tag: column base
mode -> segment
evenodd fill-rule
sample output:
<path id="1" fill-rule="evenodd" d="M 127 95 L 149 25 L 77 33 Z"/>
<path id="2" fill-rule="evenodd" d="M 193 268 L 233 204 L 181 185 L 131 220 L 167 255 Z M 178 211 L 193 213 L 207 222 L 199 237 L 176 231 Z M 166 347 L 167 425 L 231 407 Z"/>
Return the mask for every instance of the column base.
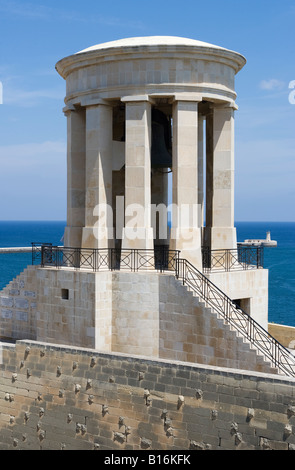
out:
<path id="1" fill-rule="evenodd" d="M 220 250 L 229 249 L 237 249 L 237 242 L 236 227 L 204 227 L 204 245 L 209 247 L 213 250 L 222 249 Z"/>
<path id="2" fill-rule="evenodd" d="M 180 258 L 184 258 L 194 265 L 198 269 L 202 269 L 202 264 L 201 241 L 201 228 L 197 227 L 198 228 L 181 228 L 173 229 L 173 227 L 171 231 L 170 250 L 180 250 Z"/>
<path id="3" fill-rule="evenodd" d="M 122 234 L 122 249 L 140 249 L 153 250 L 154 248 L 153 228 L 139 227 L 134 228 L 132 227 L 124 227 Z"/>
<path id="4" fill-rule="evenodd" d="M 66 228 L 65 226 L 64 237 L 64 247 L 79 248 L 81 247 L 82 239 L 82 233 L 83 227 L 75 227 L 67 226 Z"/>
<path id="5" fill-rule="evenodd" d="M 84 248 L 98 249 L 107 248 L 112 248 L 114 245 L 114 241 L 112 235 L 112 229 L 100 229 L 96 227 L 83 227 L 82 236 L 82 240 L 81 247 Z"/>

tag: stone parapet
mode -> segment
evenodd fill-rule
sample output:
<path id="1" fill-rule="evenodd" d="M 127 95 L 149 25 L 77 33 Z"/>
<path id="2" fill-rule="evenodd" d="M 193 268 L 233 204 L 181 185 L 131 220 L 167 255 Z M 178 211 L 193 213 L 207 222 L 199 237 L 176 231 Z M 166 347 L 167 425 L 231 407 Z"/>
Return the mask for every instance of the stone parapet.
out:
<path id="1" fill-rule="evenodd" d="M 18 341 L 15 346 L 3 345 L 3 362 L 0 368 L 0 450 L 171 450 L 175 451 L 212 450 L 294 450 L 295 440 L 293 430 L 295 423 L 294 380 L 272 375 L 175 361 L 157 360 L 125 354 L 108 354 L 89 349 L 31 341 Z"/>

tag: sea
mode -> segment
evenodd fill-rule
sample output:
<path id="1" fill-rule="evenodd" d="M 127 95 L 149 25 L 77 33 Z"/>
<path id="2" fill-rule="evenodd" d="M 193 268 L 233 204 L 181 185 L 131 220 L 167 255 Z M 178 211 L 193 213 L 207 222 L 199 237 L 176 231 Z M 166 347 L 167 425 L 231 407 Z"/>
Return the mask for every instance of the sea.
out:
<path id="1" fill-rule="evenodd" d="M 235 222 L 238 241 L 242 242 L 246 239 L 265 239 L 267 230 L 271 232 L 271 238 L 277 241 L 277 247 L 264 247 L 264 267 L 269 270 L 269 322 L 295 327 L 295 222 L 243 222 Z M 31 242 L 44 243 L 50 243 L 61 246 L 66 223 L 62 221 L 0 221 L 0 247 L 22 247 L 31 246 Z M 0 253 L 0 291 L 14 278 L 25 269 L 27 265 L 32 264 L 32 258 L 31 253 L 16 253 L 4 254 Z"/>

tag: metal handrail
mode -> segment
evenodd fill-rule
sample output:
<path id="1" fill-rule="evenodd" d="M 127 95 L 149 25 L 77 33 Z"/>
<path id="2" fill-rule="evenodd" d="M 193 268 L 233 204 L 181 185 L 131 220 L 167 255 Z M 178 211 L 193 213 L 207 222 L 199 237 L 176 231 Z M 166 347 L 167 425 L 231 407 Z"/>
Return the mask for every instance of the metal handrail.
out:
<path id="1" fill-rule="evenodd" d="M 165 246 L 161 247 L 159 246 L 152 249 L 127 249 L 109 248 L 103 249 L 60 247 L 54 246 L 47 244 L 42 244 L 40 248 L 41 256 L 39 257 L 41 266 L 60 268 L 65 267 L 79 269 L 91 269 L 92 271 L 109 270 L 121 270 L 138 271 L 144 269 L 155 269 L 161 272 L 168 271 L 172 271 L 176 272 L 179 254 L 179 250 L 170 250 Z M 33 264 L 37 259 L 33 257 Z"/>
<path id="2" fill-rule="evenodd" d="M 187 260 L 179 258 L 178 261 L 177 278 L 182 281 L 183 285 L 187 286 L 203 300 L 205 301 L 205 305 L 211 307 L 215 313 L 220 314 L 228 324 L 230 324 L 268 359 L 274 367 L 286 375 L 295 377 L 295 357 L 248 314 L 234 303 L 231 299 Z"/>
<path id="3" fill-rule="evenodd" d="M 236 271 L 241 270 L 247 270 L 263 268 L 263 246 L 244 246 L 238 245 L 236 249 L 217 249 L 211 250 L 210 247 L 202 246 L 202 258 L 203 272 L 226 272 L 234 270 Z"/>

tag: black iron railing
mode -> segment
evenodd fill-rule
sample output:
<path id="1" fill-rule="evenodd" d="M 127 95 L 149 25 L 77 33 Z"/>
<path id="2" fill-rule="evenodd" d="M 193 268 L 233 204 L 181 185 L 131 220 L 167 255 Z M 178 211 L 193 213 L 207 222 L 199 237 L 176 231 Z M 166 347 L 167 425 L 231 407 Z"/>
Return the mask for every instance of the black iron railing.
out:
<path id="1" fill-rule="evenodd" d="M 295 377 L 295 357 L 260 325 L 248 314 L 240 308 L 224 293 L 205 276 L 192 265 L 191 263 L 184 259 L 178 259 L 178 264 L 177 277 L 196 294 L 205 302 L 206 306 L 211 307 L 213 311 L 221 316 L 227 323 L 231 325 L 257 349 L 264 357 L 268 359 L 274 368 L 287 375 Z"/>
<path id="2" fill-rule="evenodd" d="M 218 249 L 212 250 L 208 247 L 202 247 L 202 252 L 203 272 L 208 273 L 212 271 L 216 272 L 248 270 L 263 268 L 263 256 L 264 252 L 262 246 L 246 246 L 238 245 L 237 249 Z"/>
<path id="3" fill-rule="evenodd" d="M 51 247 L 52 245 L 52 243 L 37 242 L 33 242 L 31 243 L 32 247 L 32 264 L 41 264 L 42 256 L 42 246 Z"/>
<path id="4" fill-rule="evenodd" d="M 161 272 L 166 271 L 172 271 L 176 272 L 178 266 L 177 261 L 180 253 L 176 250 L 170 250 L 165 246 L 160 246 L 150 250 L 146 249 L 119 249 L 115 248 L 97 249 L 79 248 L 59 247 L 46 244 L 41 244 L 38 251 L 34 245 L 32 259 L 33 264 L 39 264 L 43 267 L 68 268 L 85 269 L 94 271 L 109 270 L 122 270 L 137 271 L 145 269 L 155 269 Z"/>
<path id="5" fill-rule="evenodd" d="M 169 250 L 168 245 L 156 246 L 154 250 L 137 250 L 105 249 L 67 248 L 54 246 L 50 243 L 44 243 L 32 242 L 32 264 L 50 265 L 57 267 L 67 266 L 79 268 L 86 268 L 94 270 L 109 269 L 131 269 L 135 271 L 144 267 L 155 267 L 160 270 L 173 269 L 176 250 Z M 202 247 L 202 254 L 203 272 L 208 273 L 212 271 L 216 272 L 220 272 L 236 270 L 247 270 L 263 268 L 263 247 L 249 247 L 239 246 L 234 250 L 225 249 L 223 250 L 212 250 L 208 247 Z"/>

